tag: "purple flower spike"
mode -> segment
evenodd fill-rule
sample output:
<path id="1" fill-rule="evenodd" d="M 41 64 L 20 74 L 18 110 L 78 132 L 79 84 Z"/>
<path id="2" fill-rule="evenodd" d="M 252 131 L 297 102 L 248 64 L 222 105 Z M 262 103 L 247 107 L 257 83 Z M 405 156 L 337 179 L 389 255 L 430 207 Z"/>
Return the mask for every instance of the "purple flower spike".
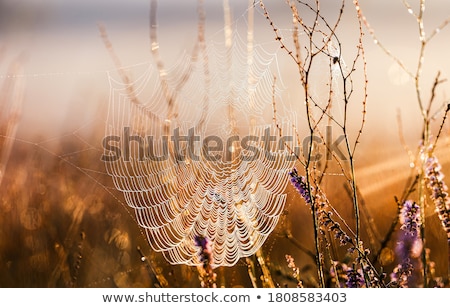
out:
<path id="1" fill-rule="evenodd" d="M 350 267 L 347 270 L 347 277 L 346 286 L 349 288 L 359 288 L 363 286 L 364 282 L 364 280 L 360 272 Z"/>
<path id="2" fill-rule="evenodd" d="M 208 244 L 208 239 L 206 237 L 200 236 L 196 235 L 198 236 L 195 236 L 195 242 L 196 246 L 203 248 L 201 249 L 206 249 L 206 245 Z"/>
<path id="3" fill-rule="evenodd" d="M 413 236 L 417 236 L 420 234 L 421 218 L 420 212 L 420 208 L 414 201 L 408 200 L 404 202 L 404 203 L 400 213 L 400 221 L 402 224 L 401 229 L 406 232 Z"/>
<path id="4" fill-rule="evenodd" d="M 213 260 L 210 260 L 212 255 L 212 244 L 210 240 L 206 237 L 200 236 L 195 236 L 195 245 L 201 248 L 200 257 L 201 261 L 204 262 L 208 261 L 209 262 Z"/>
<path id="5" fill-rule="evenodd" d="M 447 234 L 447 238 L 450 244 L 450 198 L 448 194 L 448 189 L 447 185 L 443 182 L 444 175 L 441 171 L 441 166 L 438 160 L 435 156 L 431 156 L 426 159 L 425 174 L 427 181 L 427 185 L 431 192 L 431 197 L 434 203 L 443 228 Z"/>
<path id="6" fill-rule="evenodd" d="M 297 172 L 296 168 L 295 168 L 289 173 L 291 177 L 291 183 L 296 189 L 304 199 L 306 203 L 311 205 L 312 201 L 311 196 L 309 192 L 305 177 L 303 176 L 299 176 Z"/>
<path id="7" fill-rule="evenodd" d="M 201 284 L 202 287 L 215 288 L 216 286 L 216 275 L 213 270 L 212 260 L 213 262 L 212 253 L 213 255 L 212 242 L 208 238 L 203 236 L 198 235 L 194 237 L 195 245 L 200 248 L 199 254 L 199 258 L 201 262 L 201 265 L 199 265 L 199 269 Z"/>

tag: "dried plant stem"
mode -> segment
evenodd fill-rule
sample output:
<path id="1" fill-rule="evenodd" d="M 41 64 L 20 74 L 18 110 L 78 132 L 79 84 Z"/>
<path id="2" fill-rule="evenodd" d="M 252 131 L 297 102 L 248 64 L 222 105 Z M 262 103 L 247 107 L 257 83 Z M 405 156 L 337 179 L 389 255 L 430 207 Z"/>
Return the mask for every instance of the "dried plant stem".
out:
<path id="1" fill-rule="evenodd" d="M 208 54 L 206 50 L 205 31 L 205 26 L 206 14 L 204 8 L 203 0 L 198 0 L 198 13 L 199 17 L 198 28 L 198 44 L 200 49 L 200 53 L 203 58 L 203 71 L 205 78 L 205 89 L 211 89 L 211 76 L 209 66 Z M 209 91 L 206 91 L 203 98 L 202 107 L 202 113 L 197 126 L 200 131 L 203 130 L 207 120 L 208 110 L 209 110 L 210 98 Z"/>
<path id="2" fill-rule="evenodd" d="M 450 110 L 450 105 L 449 103 L 446 107 L 443 118 L 440 125 L 438 132 L 435 139 L 434 143 L 432 144 L 431 151 L 434 151 L 438 141 L 440 137 L 445 123 L 447 119 L 448 113 Z"/>
<path id="3" fill-rule="evenodd" d="M 258 249 L 256 253 L 255 254 L 263 274 L 261 280 L 262 278 L 263 287 L 268 288 L 272 288 L 276 287 L 271 276 L 270 270 L 266 263 L 261 249 Z"/>
<path id="4" fill-rule="evenodd" d="M 134 88 L 130 77 L 127 73 L 120 60 L 113 48 L 111 41 L 109 40 L 105 26 L 102 24 L 98 24 L 99 31 L 104 44 L 106 48 L 110 54 L 111 59 L 112 59 L 122 81 L 126 85 L 126 89 L 127 95 L 131 103 L 141 110 L 143 115 L 144 115 L 152 121 L 159 121 L 159 117 L 154 113 L 148 110 L 148 108 L 144 108 L 142 104 L 139 100 L 135 92 L 136 92 Z"/>
<path id="5" fill-rule="evenodd" d="M 252 258 L 247 257 L 246 259 L 248 274 L 250 278 L 253 288 L 258 288 L 256 275 L 255 274 L 255 267 L 254 262 L 250 259 Z"/>
<path id="6" fill-rule="evenodd" d="M 151 52 L 156 63 L 159 73 L 161 87 L 165 96 L 168 109 L 167 114 L 167 120 L 177 119 L 178 115 L 175 104 L 176 102 L 174 95 L 170 89 L 167 81 L 165 68 L 159 52 L 159 45 L 157 37 L 157 22 L 156 18 L 157 14 L 157 0 L 152 0 L 150 7 L 150 32 Z"/>
<path id="7" fill-rule="evenodd" d="M 146 257 L 140 246 L 137 246 L 136 249 L 138 252 L 141 258 L 141 262 L 144 262 L 146 266 L 147 270 L 153 281 L 157 282 L 157 287 L 165 288 L 169 287 L 169 284 L 162 272 L 155 270 L 154 262 L 151 258 Z"/>
<path id="8" fill-rule="evenodd" d="M 300 46 L 298 40 L 298 29 L 296 21 L 299 20 L 298 15 L 295 17 L 296 11 L 295 6 L 291 5 L 291 9 L 294 16 L 294 41 L 296 48 L 296 55 L 285 45 L 282 37 L 280 36 L 277 28 L 273 22 L 262 0 L 259 5 L 262 9 L 265 17 L 269 22 L 272 29 L 276 35 L 276 40 L 280 42 L 281 48 L 287 51 L 290 57 L 294 60 L 297 65 L 305 95 L 305 101 L 306 111 L 310 135 L 309 133 L 310 141 L 305 166 L 305 176 L 307 180 L 307 187 L 310 196 L 313 196 L 311 188 L 309 169 L 311 161 L 314 132 L 311 116 L 308 87 L 308 81 L 309 73 L 314 55 L 309 54 L 310 59 L 307 68 L 304 67 L 305 64 L 301 61 L 300 52 Z M 311 209 L 313 224 L 314 240 L 315 244 L 316 256 L 315 256 L 318 273 L 319 283 L 320 287 L 325 287 L 325 282 L 324 273 L 320 247 L 319 238 L 319 223 L 317 217 L 315 202 L 313 201 L 311 205 Z M 309 33 L 310 37 L 314 32 L 314 28 L 317 23 L 315 22 Z M 310 43 L 309 50 L 312 50 L 312 37 Z M 317 18 L 318 12 L 315 17 L 317 22 Z M 317 0 L 316 3 L 318 5 Z"/>
<path id="9" fill-rule="evenodd" d="M 420 0 L 419 8 L 419 12 L 417 15 L 417 21 L 419 33 L 420 46 L 418 62 L 416 72 L 414 78 L 416 96 L 423 119 L 423 142 L 425 146 L 429 139 L 429 118 L 426 110 L 423 106 L 421 94 L 420 81 L 424 59 L 424 54 L 426 43 L 423 19 L 423 14 L 425 7 L 425 0 Z M 422 215 L 421 216 L 422 220 L 420 229 L 423 248 L 421 257 L 423 266 L 423 284 L 425 288 L 428 286 L 428 269 L 426 257 L 426 235 L 425 202 L 425 185 L 426 187 L 425 178 L 425 158 L 423 158 L 419 174 L 419 183 L 418 192 L 419 204 Z"/>
<path id="10" fill-rule="evenodd" d="M 422 100 L 421 94 L 420 81 L 424 59 L 424 54 L 427 41 L 426 42 L 423 20 L 423 14 L 425 7 L 425 0 L 420 0 L 420 6 L 419 13 L 417 17 L 418 28 L 419 32 L 420 47 L 419 52 L 419 56 L 416 71 L 414 78 L 416 94 L 419 107 L 425 122 L 426 129 L 425 134 L 428 134 L 428 124 L 426 111 L 423 105 Z M 427 140 L 428 135 L 424 135 L 424 140 Z"/>
<path id="11" fill-rule="evenodd" d="M 311 198 L 311 208 L 316 256 L 316 262 L 320 285 L 324 287 L 324 279 L 323 256 L 321 252 L 319 235 L 320 225 L 318 214 L 319 206 L 313 192 L 312 181 L 317 183 L 316 167 L 313 148 L 315 137 L 322 136 L 319 127 L 320 122 L 327 116 L 329 122 L 334 122 L 343 132 L 349 163 L 349 174 L 348 179 L 352 193 L 352 200 L 356 226 L 355 231 L 355 244 L 360 252 L 360 218 L 354 161 L 354 156 L 357 144 L 359 143 L 365 122 L 367 93 L 367 71 L 364 50 L 362 46 L 363 28 L 362 16 L 359 10 L 358 0 L 353 1 L 356 7 L 359 24 L 359 39 L 357 47 L 358 50 L 348 72 L 343 61 L 341 43 L 336 33 L 343 14 L 345 1 L 342 1 L 336 22 L 331 26 L 321 12 L 319 0 L 315 0 L 312 4 L 302 1 L 297 1 L 298 5 L 303 6 L 307 12 L 312 13 L 312 20 L 309 26 L 305 23 L 294 1 L 288 1 L 293 17 L 293 50 L 290 49 L 279 32 L 262 1 L 260 1 L 260 5 L 281 47 L 294 61 L 298 69 L 300 81 L 303 89 L 306 123 L 308 128 L 306 140 L 308 141 L 302 163 L 304 167 L 306 191 Z M 363 64 L 364 85 L 363 90 L 364 96 L 362 102 L 363 109 L 361 125 L 354 143 L 350 142 L 348 129 L 349 105 L 353 92 L 353 85 L 352 76 L 361 57 Z M 329 57 L 330 71 L 329 91 L 327 105 L 323 108 L 316 100 L 310 90 L 310 85 L 314 82 L 311 76 L 316 63 L 316 58 L 321 55 Z M 331 108 L 334 97 L 334 72 L 336 68 L 342 83 L 342 89 L 343 93 L 340 99 L 344 101 L 343 120 L 341 124 L 331 113 Z M 333 153 L 333 157 L 341 168 L 344 174 L 346 173 L 340 160 Z M 314 115 L 314 108 L 322 112 L 317 119 Z M 300 41 L 300 32 L 306 36 L 306 41 Z M 323 172 L 318 179 L 320 183 L 323 178 Z M 325 165 L 324 170 L 329 167 Z"/>

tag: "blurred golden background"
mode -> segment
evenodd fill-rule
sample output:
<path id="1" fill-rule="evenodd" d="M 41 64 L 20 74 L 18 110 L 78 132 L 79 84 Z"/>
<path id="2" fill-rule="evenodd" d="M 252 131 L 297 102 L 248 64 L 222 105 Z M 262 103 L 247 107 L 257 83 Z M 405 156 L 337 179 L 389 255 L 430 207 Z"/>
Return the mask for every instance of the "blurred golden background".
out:
<path id="1" fill-rule="evenodd" d="M 168 264 L 161 255 L 151 250 L 142 231 L 138 228 L 132 211 L 127 207 L 122 194 L 116 191 L 100 160 L 103 150 L 100 142 L 104 136 L 110 87 L 108 74 L 116 69 L 100 36 L 97 23 L 104 25 L 116 53 L 125 67 L 151 61 L 149 30 L 149 0 L 128 2 L 123 0 L 69 1 L 0 0 L 0 156 L 0 273 L 0 287 L 151 287 L 155 286 L 196 287 L 200 285 L 197 268 Z M 414 152 L 417 148 L 422 128 L 412 80 L 365 35 L 364 40 L 368 66 L 368 86 L 367 121 L 355 161 L 359 188 L 364 205 L 363 235 L 374 255 L 395 219 L 397 208 L 394 197 L 402 194 L 411 170 L 406 145 Z M 263 252 L 273 280 L 280 286 L 296 286 L 284 255 L 293 255 L 307 286 L 317 286 L 314 261 L 311 255 L 314 244 L 309 210 L 290 185 L 285 210 L 276 229 L 263 246 Z M 381 41 L 413 71 L 417 61 L 419 44 L 415 21 L 399 1 L 384 0 L 361 3 L 362 9 Z M 197 38 L 197 1 L 164 0 L 158 2 L 158 27 L 160 48 L 164 63 L 169 67 L 186 51 L 192 50 Z M 255 10 L 255 43 L 278 57 L 274 67 L 283 86 L 283 105 L 301 114 L 301 92 L 296 69 L 289 57 L 282 51 L 261 11 Z M 424 93 L 430 93 L 437 70 L 445 79 L 450 71 L 448 56 L 450 29 L 443 29 L 430 44 L 426 54 L 422 79 Z M 427 232 L 427 245 L 431 251 L 430 257 L 436 264 L 436 276 L 447 276 L 448 254 L 445 237 L 431 208 L 427 217 L 431 232 Z M 207 41 L 222 41 L 224 25 L 222 1 L 205 1 Z M 216 269 L 218 286 L 252 286 L 247 261 L 243 260 L 233 267 Z M 342 216 L 352 219 L 351 205 L 343 176 L 327 177 L 324 187 L 332 203 L 342 205 Z M 450 3 L 446 1 L 427 1 L 426 30 L 430 32 L 450 15 Z M 289 7 L 283 2 L 267 2 L 266 6 L 284 35 L 290 36 L 292 16 Z M 343 46 L 355 47 L 353 9 L 350 1 L 343 17 L 340 33 Z M 247 1 L 230 1 L 234 28 L 246 34 Z M 449 166 L 449 127 L 445 124 L 438 153 L 445 172 Z M 383 252 L 383 265 L 388 271 L 396 265 L 392 255 L 396 237 L 395 232 Z M 446 81 L 437 91 L 436 105 L 448 101 Z M 335 7 L 323 1 L 322 8 L 330 18 L 336 18 Z M 433 126 L 435 132 L 441 121 L 440 113 Z M 351 115 L 357 117 L 360 111 L 358 107 Z M 399 132 L 399 114 L 403 132 Z M 260 267 L 256 272 L 265 275 Z M 345 252 L 339 255 L 345 260 Z"/>

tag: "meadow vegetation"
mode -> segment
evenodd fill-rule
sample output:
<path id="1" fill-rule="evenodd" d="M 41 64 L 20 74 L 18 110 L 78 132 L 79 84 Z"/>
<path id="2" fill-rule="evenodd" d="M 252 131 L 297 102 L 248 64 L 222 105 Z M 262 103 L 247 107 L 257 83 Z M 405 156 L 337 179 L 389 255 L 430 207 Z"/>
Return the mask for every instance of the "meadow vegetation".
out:
<path id="1" fill-rule="evenodd" d="M 289 154 L 297 157 L 292 168 L 284 171 L 286 178 L 286 201 L 277 225 L 261 247 L 253 255 L 242 258 L 233 266 L 214 266 L 210 239 L 201 236 L 194 238 L 198 256 L 198 266 L 169 263 L 162 254 L 151 249 L 144 229 L 138 227 L 135 213 L 113 182 L 100 158 L 103 153 L 101 141 L 105 133 L 105 123 L 94 125 L 82 136 L 74 134 L 52 142 L 34 142 L 17 138 L 15 134 L 19 121 L 22 97 L 27 91 L 20 78 L 4 78 L 0 98 L 0 255 L 0 287 L 326 287 L 330 288 L 361 287 L 450 287 L 450 198 L 445 175 L 448 170 L 449 128 L 447 119 L 450 103 L 437 93 L 448 86 L 444 72 L 435 71 L 433 80 L 424 80 L 425 58 L 432 55 L 431 42 L 442 39 L 438 34 L 445 31 L 450 20 L 444 20 L 434 29 L 428 29 L 425 20 L 425 0 L 401 1 L 405 11 L 416 23 L 418 59 L 411 65 L 389 49 L 379 37 L 377 29 L 373 28 L 359 1 L 336 1 L 334 10 L 326 9 L 327 1 L 291 0 L 279 4 L 285 6 L 286 19 L 292 20 L 289 31 L 277 25 L 285 21 L 272 18 L 270 1 L 249 1 L 249 8 L 265 21 L 266 28 L 280 47 L 279 57 L 286 57 L 294 71 L 300 100 L 283 103 L 302 111 L 294 130 L 302 151 L 297 152 L 286 144 Z M 371 110 L 371 71 L 378 69 L 367 54 L 367 44 L 372 44 L 383 56 L 392 60 L 407 77 L 416 98 L 407 108 L 417 111 L 419 133 L 414 149 L 405 141 L 402 130 L 395 127 L 397 145 L 383 144 L 383 137 L 365 138 Z M 123 82 L 130 85 L 126 90 L 131 102 L 135 100 L 131 78 L 121 66 L 105 27 L 100 26 L 101 36 Z M 279 137 L 286 133 L 275 90 L 270 97 L 270 123 Z M 204 13 L 200 0 L 198 49 L 205 48 Z M 338 153 L 326 141 L 331 128 L 335 136 L 342 136 Z M 152 55 L 158 68 L 163 69 L 162 57 L 154 50 Z M 9 67 L 13 75 L 20 71 L 20 58 Z M 152 27 L 150 36 L 154 44 L 157 38 Z M 162 79 L 160 86 L 165 92 L 168 86 Z M 409 120 L 399 116 L 397 125 Z M 348 23 L 353 25 L 353 32 L 346 31 Z M 106 113 L 105 108 L 99 108 L 99 116 Z M 169 105 L 169 113 L 177 111 Z"/>

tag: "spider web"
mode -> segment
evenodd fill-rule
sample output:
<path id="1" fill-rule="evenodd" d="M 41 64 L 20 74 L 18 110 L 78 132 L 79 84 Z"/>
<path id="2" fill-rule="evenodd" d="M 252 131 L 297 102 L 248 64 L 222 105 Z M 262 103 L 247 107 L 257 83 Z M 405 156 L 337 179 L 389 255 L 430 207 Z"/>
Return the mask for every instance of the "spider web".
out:
<path id="1" fill-rule="evenodd" d="M 130 85 L 109 73 L 111 90 L 106 132 L 109 136 L 124 136 L 125 128 L 128 136 L 132 135 L 133 143 L 121 144 L 128 155 L 111 162 L 106 162 L 106 168 L 117 189 L 123 193 L 128 206 L 134 209 L 137 222 L 145 231 L 151 247 L 156 251 L 160 251 L 171 264 L 199 265 L 198 250 L 194 241 L 197 236 L 208 237 L 213 243 L 213 266 L 233 266 L 240 258 L 252 255 L 259 249 L 275 227 L 283 210 L 286 198 L 284 191 L 287 183 L 288 171 L 295 161 L 286 158 L 289 152 L 275 142 L 269 143 L 263 138 L 269 134 L 273 138 L 279 134 L 276 124 L 265 118 L 264 113 L 271 109 L 274 97 L 279 99 L 280 90 L 275 85 L 271 67 L 275 60 L 275 55 L 267 53 L 259 46 L 250 48 L 235 30 L 230 41 L 226 39 L 224 43 L 209 42 L 199 55 L 190 56 L 186 54 L 169 70 L 158 69 L 151 63 L 125 68 L 129 72 L 140 72 Z M 173 131 L 182 136 L 198 136 L 200 141 L 212 136 L 226 146 L 215 152 L 213 159 L 198 146 L 193 148 L 189 142 L 182 142 L 177 146 L 172 145 Z M 243 146 L 242 140 L 251 136 L 252 147 Z"/>
<path id="2" fill-rule="evenodd" d="M 109 65 L 97 70 L 52 69 L 48 71 L 12 69 L 0 75 L 4 88 L 9 84 L 16 87 L 16 96 L 5 90 L 2 97 L 12 98 L 0 102 L 4 108 L 0 136 L 2 165 L 5 169 L 2 185 L 3 190 L 0 206 L 5 215 L 0 220 L 3 226 L 0 232 L 5 239 L 0 245 L 3 272 L 7 272 L 0 284 L 11 286 L 67 287 L 84 286 L 164 286 L 164 270 L 171 286 L 197 286 L 196 279 L 190 279 L 195 268 L 180 266 L 169 266 L 162 255 L 149 252 L 145 228 L 138 228 L 134 207 L 127 206 L 122 192 L 117 190 L 99 158 L 102 154 L 101 140 L 105 136 L 104 123 L 107 116 L 111 134 L 124 132 L 118 128 L 123 121 L 133 122 L 131 134 L 150 135 L 152 130 L 142 125 L 152 123 L 155 140 L 155 153 L 159 154 L 158 138 L 165 135 L 164 124 L 168 124 L 166 93 L 162 93 L 160 86 L 161 78 L 153 63 L 146 62 L 111 70 Z M 230 56 L 223 50 L 225 43 L 208 42 L 204 53 L 186 54 L 162 75 L 177 98 L 177 112 L 181 115 L 171 117 L 169 131 L 178 126 L 182 136 L 193 126 L 200 136 L 218 136 L 225 141 L 230 132 L 237 132 L 241 142 L 244 136 L 261 136 L 268 127 L 272 135 L 279 135 L 278 129 L 272 124 L 272 95 L 277 104 L 277 114 L 282 120 L 284 111 L 281 99 L 279 64 L 274 53 L 267 52 L 260 46 L 253 47 L 250 58 L 247 53 L 248 43 L 236 32 L 229 48 L 234 69 L 222 72 Z M 262 166 L 262 159 L 266 150 L 241 166 L 237 162 L 247 155 L 252 156 L 255 152 L 236 149 L 230 152 L 230 159 L 224 162 L 211 162 L 209 167 L 215 174 L 218 188 L 204 190 L 211 207 L 222 206 L 222 199 L 231 204 L 233 198 L 252 199 L 245 207 L 239 202 L 241 217 L 258 221 L 265 210 L 271 221 L 253 226 L 261 228 L 255 232 L 266 232 L 257 244 L 261 246 L 268 236 L 270 223 L 276 224 L 279 214 L 262 207 L 251 212 L 242 212 L 251 205 L 264 204 L 265 195 L 255 192 L 263 191 L 271 179 L 268 174 L 264 183 L 262 174 L 242 174 L 246 167 L 251 170 L 273 168 L 272 179 L 281 174 L 281 152 Z M 37 83 L 52 88 L 77 79 L 94 86 L 101 94 L 100 104 L 90 104 L 89 108 L 79 108 L 85 101 L 94 102 L 96 93 L 77 93 L 61 125 L 51 131 L 33 129 L 31 133 L 25 128 L 33 126 L 24 120 L 16 123 L 15 114 L 37 102 L 35 97 L 21 105 L 21 95 L 32 97 L 28 89 Z M 217 83 L 233 79 L 242 79 L 233 84 L 233 96 L 238 102 L 233 104 L 234 122 L 221 118 L 229 112 L 228 101 L 205 100 L 204 92 L 208 88 L 210 97 L 226 91 Z M 121 99 L 124 107 L 122 111 L 113 107 L 107 112 L 103 98 L 104 84 L 109 91 Z M 227 271 L 232 285 L 242 283 L 238 276 L 247 277 L 247 264 L 243 261 Z M 120 78 L 120 69 L 134 76 L 132 83 L 124 83 Z M 244 221 L 235 217 L 236 230 L 243 229 Z M 233 178 L 226 180 L 232 167 L 238 170 Z M 208 76 L 202 66 L 206 61 L 212 73 Z M 128 87 L 135 86 L 135 97 L 130 98 Z M 286 123 L 283 132 L 290 136 L 294 135 Z M 208 102 L 208 112 L 204 112 L 205 103 L 197 101 L 199 97 Z M 274 90 L 274 71 L 277 75 L 277 86 Z M 277 140 L 272 142 L 272 152 L 276 150 Z M 245 185 L 245 192 L 235 191 Z M 215 219 L 229 219 L 222 214 Z M 134 114 L 130 113 L 131 105 L 135 106 Z M 278 184 L 286 182 L 284 178 L 279 178 Z M 174 167 L 173 161 L 168 160 L 168 166 Z M 197 247 L 194 252 L 193 263 L 198 252 Z M 185 83 L 184 75 L 192 76 Z M 284 195 L 280 193 L 278 199 L 284 199 Z M 24 129 L 16 134 L 17 127 Z M 59 103 L 54 108 L 63 108 Z M 115 86 L 109 88 L 108 81 Z M 129 163 L 127 167 L 138 167 Z M 271 45 L 265 41 L 264 46 Z"/>

